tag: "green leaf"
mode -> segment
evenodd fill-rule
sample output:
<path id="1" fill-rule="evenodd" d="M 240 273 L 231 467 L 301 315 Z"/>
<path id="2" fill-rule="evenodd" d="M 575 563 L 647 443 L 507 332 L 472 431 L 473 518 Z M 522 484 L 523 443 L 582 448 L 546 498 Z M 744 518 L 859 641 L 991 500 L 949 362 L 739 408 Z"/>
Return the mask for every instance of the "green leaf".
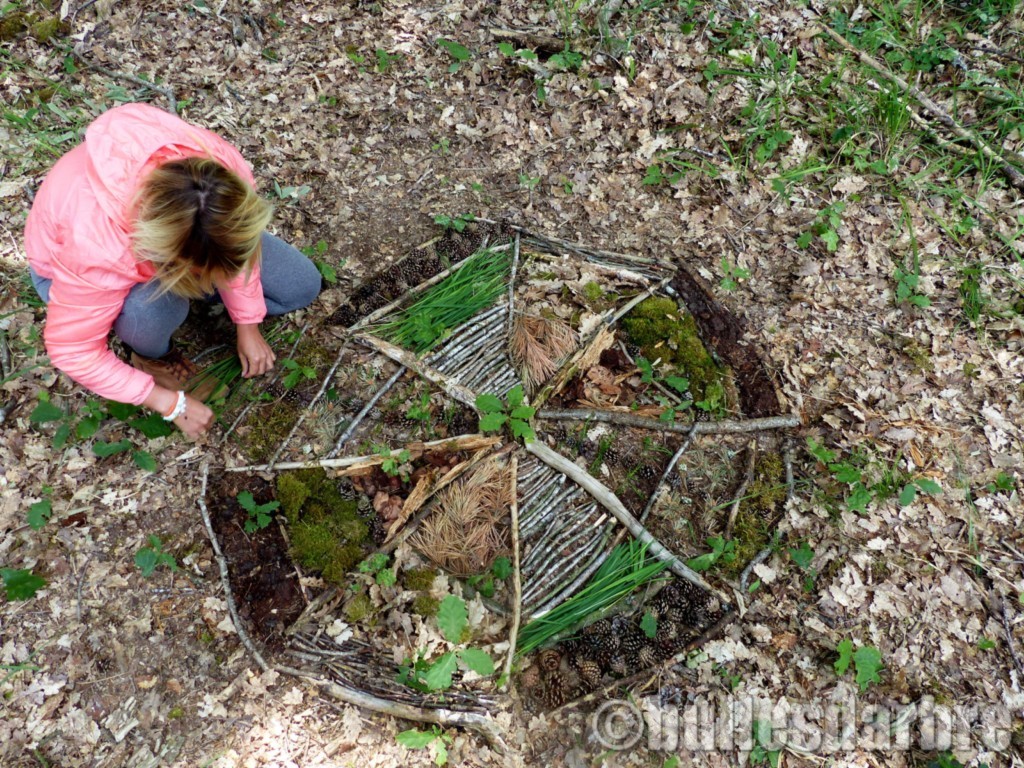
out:
<path id="1" fill-rule="evenodd" d="M 519 406 L 511 412 L 510 417 L 514 419 L 527 420 L 531 419 L 535 415 L 536 409 L 529 406 Z"/>
<path id="2" fill-rule="evenodd" d="M 901 507 L 909 506 L 915 500 L 917 492 L 916 486 L 908 483 L 903 489 L 898 498 L 898 502 Z"/>
<path id="3" fill-rule="evenodd" d="M 58 451 L 63 449 L 71 435 L 71 425 L 66 422 L 60 424 L 53 436 L 53 448 Z"/>
<path id="4" fill-rule="evenodd" d="M 152 413 L 145 417 L 136 418 L 128 422 L 130 426 L 138 430 L 146 437 L 150 439 L 154 439 L 172 434 L 175 430 L 174 426 L 169 422 L 165 421 L 159 413 Z"/>
<path id="5" fill-rule="evenodd" d="M 447 640 L 452 643 L 458 643 L 468 620 L 468 613 L 464 601 L 455 595 L 448 595 L 440 603 L 437 614 L 438 625 Z"/>
<path id="6" fill-rule="evenodd" d="M 75 434 L 78 439 L 87 439 L 91 437 L 98 431 L 100 424 L 100 419 L 97 417 L 88 417 L 81 420 L 77 425 L 75 429 Z"/>
<path id="7" fill-rule="evenodd" d="M 829 466 L 834 471 L 836 479 L 840 482 L 851 484 L 858 482 L 862 479 L 862 473 L 857 469 L 847 464 L 834 464 Z"/>
<path id="8" fill-rule="evenodd" d="M 158 467 L 156 460 L 149 452 L 142 450 L 133 450 L 132 457 L 136 465 L 143 470 L 149 472 L 155 472 Z"/>
<path id="9" fill-rule="evenodd" d="M 716 553 L 712 552 L 691 559 L 687 561 L 687 565 L 694 571 L 702 572 L 708 570 L 714 563 L 717 559 L 718 555 Z"/>
<path id="10" fill-rule="evenodd" d="M 510 390 L 507 396 L 507 401 L 510 408 L 515 409 L 521 406 L 525 397 L 522 385 L 517 385 L 511 390 Z"/>
<path id="11" fill-rule="evenodd" d="M 881 652 L 873 646 L 865 646 L 857 650 L 853 655 L 853 661 L 856 668 L 856 681 L 862 693 L 866 690 L 869 684 L 880 682 L 879 672 L 884 666 L 881 660 Z"/>
<path id="12" fill-rule="evenodd" d="M 638 357 L 635 362 L 641 373 L 641 383 L 653 383 L 654 379 L 654 373 L 652 363 L 643 357 Z"/>
<path id="13" fill-rule="evenodd" d="M 490 675 L 494 673 L 495 669 L 493 660 L 489 654 L 482 650 L 474 648 L 465 648 L 458 652 L 460 660 L 471 670 L 481 675 Z"/>
<path id="14" fill-rule="evenodd" d="M 108 400 L 103 404 L 107 414 L 111 417 L 122 421 L 126 421 L 140 411 L 138 406 Z M 153 414 L 159 418 L 159 414 Z"/>
<path id="15" fill-rule="evenodd" d="M 807 439 L 808 451 L 821 462 L 827 465 L 835 461 L 836 455 L 834 452 L 825 448 L 812 438 L 808 437 Z"/>
<path id="16" fill-rule="evenodd" d="M 825 243 L 827 251 L 831 253 L 836 251 L 838 246 L 838 235 L 836 231 L 832 230 L 827 230 L 821 234 L 821 240 Z"/>
<path id="17" fill-rule="evenodd" d="M 847 507 L 849 511 L 861 513 L 866 513 L 868 504 L 872 501 L 873 497 L 872 492 L 859 483 L 858 483 L 851 494 L 847 499 Z"/>
<path id="18" fill-rule="evenodd" d="M 646 612 L 640 622 L 640 627 L 647 638 L 654 638 L 656 634 L 658 622 L 654 615 L 649 612 Z"/>
<path id="19" fill-rule="evenodd" d="M 853 656 L 853 646 L 852 641 L 848 638 L 840 642 L 836 649 L 840 656 L 833 665 L 837 675 L 843 676 L 849 667 Z"/>
<path id="20" fill-rule="evenodd" d="M 476 397 L 475 404 L 477 409 L 482 412 L 487 414 L 494 413 L 503 413 L 505 409 L 503 404 L 499 398 L 492 394 L 482 394 Z"/>
<path id="21" fill-rule="evenodd" d="M 332 266 L 324 262 L 316 261 L 315 264 L 325 282 L 331 285 L 336 284 L 338 279 L 336 269 Z"/>
<path id="22" fill-rule="evenodd" d="M 452 683 L 452 676 L 457 666 L 457 660 L 454 652 L 448 652 L 443 655 L 429 667 L 424 677 L 424 681 L 430 690 L 442 690 L 451 687 Z"/>
<path id="23" fill-rule="evenodd" d="M 247 491 L 243 491 L 238 494 L 236 498 L 242 508 L 250 513 L 255 513 L 257 505 L 251 492 Z"/>
<path id="24" fill-rule="evenodd" d="M 492 571 L 495 577 L 500 580 L 508 578 L 512 572 L 512 564 L 508 557 L 498 557 L 495 561 L 492 567 Z"/>
<path id="25" fill-rule="evenodd" d="M 99 442 L 93 445 L 92 451 L 99 457 L 107 457 L 130 450 L 133 446 L 130 440 L 125 439 L 114 443 Z"/>
<path id="26" fill-rule="evenodd" d="M 801 569 L 806 571 L 809 568 L 815 554 L 813 549 L 811 549 L 807 542 L 802 542 L 799 548 L 790 548 L 787 550 L 794 563 Z"/>
<path id="27" fill-rule="evenodd" d="M 152 574 L 159 563 L 158 555 L 152 548 L 142 548 L 136 552 L 134 560 L 135 564 L 140 570 L 144 578 L 149 578 Z"/>
<path id="28" fill-rule="evenodd" d="M 36 424 L 59 420 L 64 417 L 64 413 L 61 409 L 49 402 L 41 402 L 35 408 L 30 415 L 30 423 Z"/>
<path id="29" fill-rule="evenodd" d="M 52 503 L 48 498 L 35 503 L 30 506 L 27 516 L 27 521 L 30 527 L 34 530 L 38 530 L 42 528 L 50 518 L 52 514 Z"/>
<path id="30" fill-rule="evenodd" d="M 983 637 L 979 639 L 977 644 L 979 649 L 985 651 L 995 648 L 995 642 L 988 638 Z"/>
<path id="31" fill-rule="evenodd" d="M 813 240 L 813 232 L 807 231 L 798 236 L 796 240 L 796 243 L 799 248 L 804 249 L 808 248 Z"/>
<path id="32" fill-rule="evenodd" d="M 29 570 L 0 568 L 0 577 L 3 581 L 6 594 L 8 600 L 26 600 L 32 598 L 38 590 L 46 586 L 46 580 L 34 574 Z"/>
<path id="33" fill-rule="evenodd" d="M 921 478 L 914 481 L 915 484 L 921 492 L 931 495 L 942 495 L 942 488 L 936 481 L 925 478 Z"/>
<path id="34" fill-rule="evenodd" d="M 461 44 L 442 38 L 438 38 L 436 42 L 440 46 L 446 50 L 457 62 L 463 62 L 469 60 L 472 54 L 470 50 Z"/>
<path id="35" fill-rule="evenodd" d="M 499 431 L 503 426 L 507 420 L 506 414 L 501 413 L 489 413 L 480 418 L 479 425 L 479 429 L 484 432 L 493 431 Z"/>
<path id="36" fill-rule="evenodd" d="M 507 42 L 503 42 L 498 44 L 498 49 L 503 55 L 511 57 L 515 54 L 515 47 L 511 44 Z"/>
<path id="37" fill-rule="evenodd" d="M 666 384 L 680 393 L 686 393 L 689 389 L 690 382 L 686 377 L 670 376 L 665 379 Z"/>
<path id="38" fill-rule="evenodd" d="M 512 419 L 510 423 L 511 430 L 514 437 L 528 442 L 535 438 L 535 432 L 527 422 L 516 419 Z"/>
<path id="39" fill-rule="evenodd" d="M 396 735 L 396 740 L 398 744 L 409 749 L 420 749 L 425 748 L 437 738 L 436 734 L 430 731 L 421 731 L 414 729 L 410 729 Z"/>

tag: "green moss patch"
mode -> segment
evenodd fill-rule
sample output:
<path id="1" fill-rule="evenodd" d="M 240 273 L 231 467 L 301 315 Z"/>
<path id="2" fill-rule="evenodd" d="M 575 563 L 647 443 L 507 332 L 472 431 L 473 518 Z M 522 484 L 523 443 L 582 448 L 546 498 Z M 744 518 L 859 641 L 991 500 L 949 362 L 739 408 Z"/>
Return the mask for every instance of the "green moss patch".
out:
<path id="1" fill-rule="evenodd" d="M 733 539 L 736 556 L 727 569 L 733 575 L 739 574 L 759 552 L 771 543 L 777 513 L 786 496 L 783 460 L 778 453 L 764 453 L 759 456 L 755 464 L 754 475 L 741 502 L 733 531 Z"/>
<path id="2" fill-rule="evenodd" d="M 343 583 L 348 572 L 355 568 L 368 552 L 371 544 L 369 525 L 359 514 L 356 502 L 343 498 L 336 484 L 323 470 L 313 469 L 279 475 L 277 482 L 277 497 L 289 523 L 292 556 L 303 568 L 320 573 L 326 581 L 337 584 Z"/>
<path id="3" fill-rule="evenodd" d="M 724 405 L 726 397 L 725 381 L 728 375 L 727 370 L 716 364 L 700 338 L 694 318 L 689 313 L 682 311 L 675 301 L 666 297 L 652 297 L 642 302 L 621 322 L 631 343 L 640 348 L 643 356 L 652 362 L 659 358 L 666 364 L 673 367 L 690 381 L 690 391 L 695 401 L 703 400 Z"/>

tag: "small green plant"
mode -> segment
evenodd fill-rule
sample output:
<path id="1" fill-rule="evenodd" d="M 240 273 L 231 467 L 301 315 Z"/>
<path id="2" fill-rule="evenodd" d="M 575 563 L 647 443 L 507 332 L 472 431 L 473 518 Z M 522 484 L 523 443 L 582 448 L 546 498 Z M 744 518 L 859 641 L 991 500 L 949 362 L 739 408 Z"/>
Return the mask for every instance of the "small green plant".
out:
<path id="1" fill-rule="evenodd" d="M 799 247 L 804 249 L 808 248 L 817 236 L 825 245 L 827 251 L 831 253 L 837 251 L 839 239 L 838 230 L 842 223 L 842 214 L 846 204 L 842 201 L 837 201 L 822 209 L 817 215 L 811 227 L 797 238 L 796 243 Z"/>
<path id="2" fill-rule="evenodd" d="M 981 637 L 978 641 L 977 646 L 979 650 L 986 651 L 994 649 L 996 647 L 996 643 L 989 638 L 985 637 Z"/>
<path id="3" fill-rule="evenodd" d="M 782 749 L 769 749 L 773 745 L 772 734 L 772 725 L 770 721 L 756 720 L 753 724 L 753 746 L 750 753 L 749 762 L 751 766 L 768 764 L 771 768 L 778 768 Z"/>
<path id="4" fill-rule="evenodd" d="M 825 448 L 809 436 L 807 442 L 809 452 L 827 467 L 837 481 L 850 487 L 845 500 L 848 511 L 865 514 L 870 503 L 887 499 L 898 493 L 898 499 L 901 506 L 907 506 L 915 500 L 919 492 L 931 495 L 941 495 L 941 486 L 933 480 L 923 477 L 913 477 L 897 469 L 898 459 L 891 465 L 883 465 L 879 470 L 865 454 L 855 451 L 846 459 L 840 461 L 835 452 Z"/>
<path id="5" fill-rule="evenodd" d="M 530 442 L 535 438 L 535 433 L 529 423 L 535 414 L 535 409 L 524 404 L 524 391 L 522 385 L 518 385 L 509 392 L 505 404 L 496 395 L 484 394 L 478 396 L 475 401 L 476 408 L 483 414 L 480 419 L 479 428 L 484 432 L 500 431 L 507 424 L 514 438 Z"/>
<path id="6" fill-rule="evenodd" d="M 510 43 L 503 42 L 498 45 L 499 52 L 508 57 L 521 59 L 525 61 L 536 61 L 538 57 L 537 53 L 531 49 L 518 49 Z"/>
<path id="7" fill-rule="evenodd" d="M 380 465 L 382 471 L 390 477 L 400 477 L 403 481 L 407 481 L 412 472 L 412 468 L 410 464 L 411 456 L 409 450 L 403 449 L 397 453 L 393 452 L 385 446 L 377 450 L 378 455 L 384 458 Z"/>
<path id="8" fill-rule="evenodd" d="M 490 570 L 485 573 L 471 576 L 466 580 L 467 584 L 475 589 L 485 598 L 492 598 L 495 593 L 495 583 L 508 578 L 512 571 L 511 561 L 506 557 L 499 557 L 494 562 Z"/>
<path id="9" fill-rule="evenodd" d="M 419 399 L 411 404 L 405 412 L 406 417 L 412 420 L 420 422 L 423 425 L 427 425 L 432 419 L 431 400 L 431 396 L 429 392 L 425 392 L 420 395 Z"/>
<path id="10" fill-rule="evenodd" d="M 541 181 L 541 177 L 532 177 L 527 174 L 521 173 L 518 176 L 518 180 L 520 185 L 531 191 L 537 187 Z"/>
<path id="11" fill-rule="evenodd" d="M 448 753 L 447 748 L 452 744 L 452 738 L 437 725 L 432 725 L 429 730 L 423 731 L 412 729 L 404 731 L 396 735 L 396 740 L 398 744 L 409 749 L 424 749 L 430 747 L 433 751 L 433 759 L 436 766 L 446 766 L 448 759 Z"/>
<path id="12" fill-rule="evenodd" d="M 855 680 L 863 693 L 870 684 L 880 682 L 879 672 L 884 668 L 879 650 L 872 646 L 863 646 L 854 651 L 852 641 L 848 638 L 840 642 L 836 649 L 839 655 L 834 666 L 837 675 L 841 677 L 847 672 L 852 661 L 856 671 Z"/>
<path id="13" fill-rule="evenodd" d="M 789 548 L 786 550 L 794 564 L 805 574 L 803 586 L 804 591 L 809 593 L 813 591 L 818 572 L 811 566 L 815 553 L 807 542 L 802 542 L 798 548 Z"/>
<path id="14" fill-rule="evenodd" d="M 136 553 L 134 560 L 135 564 L 140 570 L 143 577 L 148 578 L 152 575 L 156 568 L 162 565 L 169 567 L 173 571 L 178 571 L 179 567 L 174 556 L 163 550 L 163 544 L 158 536 L 151 534 L 147 537 L 150 546 L 140 548 Z"/>
<path id="15" fill-rule="evenodd" d="M 726 541 L 723 537 L 709 537 L 705 542 L 711 547 L 711 551 L 691 559 L 686 563 L 692 570 L 700 572 L 706 571 L 716 564 L 730 564 L 736 559 L 735 542 L 731 540 Z"/>
<path id="16" fill-rule="evenodd" d="M 448 68 L 449 73 L 455 73 L 460 69 L 461 65 L 472 58 L 472 52 L 466 47 L 456 42 L 450 41 L 444 38 L 439 38 L 435 41 L 439 47 L 445 49 L 454 61 Z"/>
<path id="17" fill-rule="evenodd" d="M 985 487 L 988 492 L 993 493 L 1005 492 L 1009 493 L 1013 491 L 1015 487 L 1014 478 L 1005 472 L 1000 471 L 992 482 L 988 483 Z"/>
<path id="18" fill-rule="evenodd" d="M 301 381 L 308 380 L 314 380 L 316 377 L 316 371 L 311 367 L 302 365 L 296 360 L 290 358 L 286 358 L 281 361 L 281 366 L 287 372 L 282 380 L 282 386 L 286 389 L 291 389 L 298 385 Z"/>
<path id="19" fill-rule="evenodd" d="M 46 586 L 46 580 L 29 570 L 0 568 L 0 578 L 3 582 L 7 600 L 27 600 L 32 598 L 39 590 Z"/>
<path id="20" fill-rule="evenodd" d="M 548 59 L 548 63 L 556 70 L 571 71 L 577 71 L 581 67 L 583 60 L 583 55 L 567 47 L 561 52 L 553 55 Z"/>
<path id="21" fill-rule="evenodd" d="M 312 188 L 308 185 L 294 186 L 282 186 L 275 180 L 273 184 L 274 193 L 278 199 L 288 204 L 292 204 L 296 203 L 311 192 Z"/>
<path id="22" fill-rule="evenodd" d="M 247 518 L 243 527 L 248 534 L 266 528 L 272 521 L 271 513 L 280 507 L 280 502 L 276 500 L 261 504 L 257 504 L 251 492 L 245 491 L 238 494 L 236 498 L 241 507 L 247 512 Z"/>
<path id="23" fill-rule="evenodd" d="M 53 512 L 51 499 L 49 498 L 53 492 L 53 488 L 48 485 L 44 485 L 41 490 L 44 498 L 30 505 L 27 515 L 27 521 L 30 527 L 34 530 L 38 530 L 44 527 L 51 517 Z"/>
<path id="24" fill-rule="evenodd" d="M 389 72 L 394 64 L 403 58 L 401 53 L 391 54 L 381 48 L 375 49 L 376 65 L 376 71 L 379 73 L 385 73 Z"/>
<path id="25" fill-rule="evenodd" d="M 930 298 L 917 292 L 920 276 L 917 271 L 908 271 L 897 265 L 893 277 L 896 283 L 895 298 L 897 304 L 908 303 L 918 307 L 925 308 L 931 306 Z"/>
<path id="26" fill-rule="evenodd" d="M 461 665 L 466 668 L 481 675 L 489 675 L 494 673 L 494 660 L 483 650 L 472 648 L 459 648 L 447 652 L 432 662 L 427 662 L 421 650 L 414 662 L 408 660 L 400 667 L 399 682 L 420 691 L 441 691 L 451 687 L 455 670 Z M 453 645 L 461 644 L 468 625 L 468 612 L 464 600 L 454 595 L 448 595 L 439 604 L 436 616 L 438 626 L 447 641 Z"/>
<path id="27" fill-rule="evenodd" d="M 396 583 L 397 579 L 394 569 L 388 566 L 388 561 L 389 557 L 386 553 L 378 552 L 360 563 L 358 567 L 359 572 L 369 574 L 373 576 L 377 584 L 382 587 L 391 587 Z"/>
<path id="28" fill-rule="evenodd" d="M 723 257 L 721 264 L 724 274 L 725 275 L 720 282 L 720 287 L 726 291 L 733 291 L 738 288 L 739 280 L 748 279 L 750 276 L 750 271 L 733 264 Z"/>
<path id="29" fill-rule="evenodd" d="M 463 232 L 471 222 L 475 221 L 475 216 L 470 213 L 464 213 L 453 216 L 440 215 L 434 216 L 434 222 L 442 227 L 446 230 L 453 230 L 459 233 Z"/>
<path id="30" fill-rule="evenodd" d="M 324 281 L 330 285 L 334 285 L 338 282 L 337 269 L 320 258 L 328 251 L 328 245 L 326 241 L 321 239 L 311 246 L 301 247 L 300 251 L 310 258 L 320 273 Z M 346 262 L 342 259 L 341 266 Z"/>

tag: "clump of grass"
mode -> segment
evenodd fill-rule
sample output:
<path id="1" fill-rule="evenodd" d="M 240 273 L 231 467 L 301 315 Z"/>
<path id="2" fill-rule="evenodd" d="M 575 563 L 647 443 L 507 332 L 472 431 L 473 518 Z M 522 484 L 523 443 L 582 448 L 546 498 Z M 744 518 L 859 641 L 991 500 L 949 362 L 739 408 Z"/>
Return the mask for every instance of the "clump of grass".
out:
<path id="1" fill-rule="evenodd" d="M 419 299 L 388 322 L 375 326 L 374 332 L 393 343 L 418 353 L 428 350 L 451 330 L 469 319 L 478 312 L 492 305 L 507 288 L 507 281 L 511 267 L 511 257 L 508 252 L 485 249 L 470 257 L 460 269 L 429 290 Z"/>
<path id="2" fill-rule="evenodd" d="M 517 655 L 524 656 L 541 646 L 553 637 L 570 630 L 588 617 L 605 611 L 640 587 L 655 579 L 668 566 L 664 561 L 647 559 L 647 545 L 634 540 L 620 545 L 614 549 L 588 584 L 578 593 L 549 612 L 527 624 L 520 633 Z"/>

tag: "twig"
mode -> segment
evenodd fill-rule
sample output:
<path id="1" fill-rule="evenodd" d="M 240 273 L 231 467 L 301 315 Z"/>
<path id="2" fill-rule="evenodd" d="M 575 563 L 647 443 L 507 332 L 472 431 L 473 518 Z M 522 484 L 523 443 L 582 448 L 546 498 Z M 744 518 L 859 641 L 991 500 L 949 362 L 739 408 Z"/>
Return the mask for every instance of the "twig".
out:
<path id="1" fill-rule="evenodd" d="M 1005 600 L 1001 600 L 1001 614 L 1003 626 L 1007 637 L 1007 647 L 1015 667 L 1019 675 L 1024 679 L 1024 667 L 1017 655 L 1015 648 L 1015 644 L 1011 628 L 1008 617 Z"/>
<path id="2" fill-rule="evenodd" d="M 509 318 L 513 318 L 515 282 L 517 275 L 520 257 L 521 245 L 521 233 L 516 231 L 515 235 L 513 257 L 511 272 L 509 283 L 508 308 L 508 314 Z"/>
<path id="3" fill-rule="evenodd" d="M 821 28 L 837 43 L 848 52 L 911 95 L 946 127 L 961 139 L 971 142 L 985 157 L 998 163 L 1003 173 L 1014 187 L 1024 190 L 1024 174 L 997 152 L 977 133 L 960 125 L 948 112 L 921 90 L 895 74 L 883 63 L 852 45 L 841 35 L 823 23 Z"/>
<path id="4" fill-rule="evenodd" d="M 285 448 L 294 436 L 308 415 L 317 404 L 324 393 L 341 363 L 343 355 L 351 338 L 346 337 L 339 348 L 336 358 L 332 366 L 325 376 L 319 389 L 313 399 L 302 411 L 286 437 L 269 460 L 268 463 L 271 469 Z"/>
<path id="5" fill-rule="evenodd" d="M 747 454 L 747 463 L 743 479 L 736 493 L 735 498 L 731 506 L 725 529 L 725 539 L 731 539 L 733 530 L 739 511 L 741 505 L 745 497 L 747 489 L 752 481 L 754 475 L 757 452 L 756 441 L 752 439 L 748 445 Z"/>
<path id="6" fill-rule="evenodd" d="M 227 562 L 221 550 L 205 501 L 210 465 L 210 459 L 203 462 L 200 472 L 201 476 L 201 487 L 199 496 L 197 500 L 219 570 L 229 614 L 240 640 L 262 670 L 267 671 L 270 667 L 256 648 L 240 618 L 230 585 Z"/>
<path id="7" fill-rule="evenodd" d="M 131 74 L 112 70 L 93 63 L 72 47 L 68 47 L 72 54 L 88 68 L 112 78 L 124 80 L 146 88 L 162 95 L 167 99 L 170 113 L 177 115 L 177 101 L 172 90 Z"/>
<path id="8" fill-rule="evenodd" d="M 487 715 L 443 709 L 428 709 L 388 700 L 359 691 L 319 677 L 310 673 L 280 664 L 275 664 L 274 670 L 314 683 L 325 693 L 348 704 L 373 711 L 412 721 L 437 724 L 446 727 L 459 727 L 471 729 L 480 733 L 487 739 L 493 749 L 502 754 L 507 753 L 508 748 L 504 741 L 504 735 L 495 721 Z"/>
<path id="9" fill-rule="evenodd" d="M 626 532 L 625 528 L 621 528 L 610 544 L 606 543 L 616 521 L 609 521 L 596 552 L 589 563 L 574 578 L 572 582 L 563 588 L 550 591 L 537 597 L 537 600 L 547 596 L 546 601 L 530 613 L 529 617 L 531 621 L 549 612 L 574 594 L 601 566 L 624 537 Z"/>
<path id="10" fill-rule="evenodd" d="M 777 545 L 773 543 L 760 551 L 748 564 L 744 569 L 741 575 L 740 582 L 740 592 L 741 596 L 745 596 L 748 592 L 748 581 L 756 566 L 761 564 L 767 560 L 775 550 Z"/>
<path id="11" fill-rule="evenodd" d="M 416 371 L 419 375 L 440 387 L 453 398 L 475 409 L 475 403 L 476 395 L 469 389 L 453 381 L 447 376 L 425 365 L 412 353 L 374 336 L 361 334 L 356 338 L 362 344 L 382 353 L 396 362 Z"/>
<path id="12" fill-rule="evenodd" d="M 518 458 L 514 455 L 510 458 L 512 484 L 510 514 L 511 522 L 513 580 L 513 609 L 512 622 L 509 634 L 509 646 L 503 672 L 505 683 L 502 689 L 507 689 L 510 681 L 521 619 L 522 585 L 520 566 L 520 546 L 518 524 L 517 478 L 518 464 Z M 518 247 L 519 237 L 517 232 L 516 245 L 516 252 L 518 256 Z"/>
<path id="13" fill-rule="evenodd" d="M 659 420 L 636 416 L 630 413 L 600 409 L 586 409 L 540 410 L 536 417 L 540 419 L 594 421 L 668 432 L 689 432 L 693 430 L 695 434 L 739 434 L 766 430 L 798 427 L 801 423 L 800 417 L 796 415 L 776 416 L 742 420 L 701 421 L 692 423 L 672 422 L 664 422 Z"/>
<path id="14" fill-rule="evenodd" d="M 666 467 L 643 511 L 638 519 L 642 524 L 651 512 L 658 498 L 658 492 L 665 483 L 675 468 L 684 453 L 689 447 L 696 432 L 696 426 L 701 422 L 695 422 L 681 446 L 671 458 Z"/>
<path id="15" fill-rule="evenodd" d="M 647 686 L 667 669 L 685 660 L 691 652 L 708 642 L 723 632 L 736 616 L 736 612 L 732 610 L 726 610 L 714 625 L 686 645 L 684 649 L 665 661 L 624 678 L 615 681 L 578 699 L 569 702 L 548 713 L 548 717 L 553 717 L 567 710 L 606 698 L 615 690 L 633 685 L 645 677 L 650 676 L 642 688 Z"/>
<path id="16" fill-rule="evenodd" d="M 306 462 L 282 462 L 273 467 L 274 471 L 285 471 L 316 468 L 335 469 L 349 468 L 361 464 L 368 466 L 374 466 L 391 457 L 397 457 L 406 449 L 415 457 L 433 448 L 444 447 L 451 451 L 471 450 L 493 446 L 501 443 L 501 438 L 494 436 L 486 437 L 479 434 L 467 434 L 425 442 L 417 441 L 389 452 L 352 457 L 314 460 Z M 263 472 L 270 471 L 270 467 L 266 464 L 235 467 L 226 467 L 224 471 L 235 472 Z"/>
<path id="17" fill-rule="evenodd" d="M 328 459 L 335 457 L 345 443 L 352 435 L 365 417 L 372 409 L 376 404 L 390 389 L 399 379 L 406 369 L 404 365 L 399 365 L 398 369 L 383 386 L 365 405 L 354 418 L 346 429 L 338 439 L 332 449 L 327 455 Z"/>
<path id="18" fill-rule="evenodd" d="M 0 330 L 0 380 L 6 379 L 8 373 L 11 369 L 11 360 L 10 351 L 7 339 L 6 331 Z"/>
<path id="19" fill-rule="evenodd" d="M 526 450 L 566 475 L 584 489 L 618 519 L 635 538 L 647 545 L 649 554 L 654 557 L 667 563 L 670 570 L 680 577 L 712 593 L 717 593 L 697 573 L 688 567 L 675 555 L 650 534 L 611 491 L 580 467 L 536 440 L 526 443 Z"/>
<path id="20" fill-rule="evenodd" d="M 221 445 L 225 444 L 233 432 L 246 417 L 256 402 L 256 400 L 251 400 L 241 411 L 226 431 L 220 442 Z M 294 357 L 295 352 L 309 325 L 308 321 L 302 327 L 289 353 L 288 357 Z M 266 387 L 268 389 L 274 385 L 280 377 L 282 369 L 279 365 L 276 369 L 273 377 Z"/>

